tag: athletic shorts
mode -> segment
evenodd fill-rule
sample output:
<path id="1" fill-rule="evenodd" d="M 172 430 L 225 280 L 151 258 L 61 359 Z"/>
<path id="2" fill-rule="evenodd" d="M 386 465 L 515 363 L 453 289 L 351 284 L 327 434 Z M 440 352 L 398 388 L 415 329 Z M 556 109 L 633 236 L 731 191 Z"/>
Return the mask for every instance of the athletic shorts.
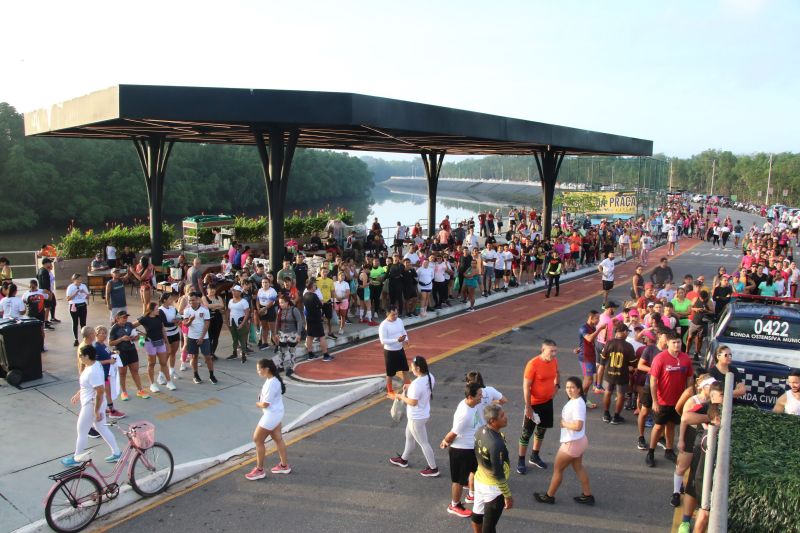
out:
<path id="1" fill-rule="evenodd" d="M 485 508 L 494 502 L 498 497 L 502 500 L 504 499 L 498 487 L 494 485 L 488 485 L 475 481 L 474 487 L 473 522 L 477 515 L 481 517 L 485 514 Z"/>
<path id="2" fill-rule="evenodd" d="M 180 340 L 180 333 L 176 333 L 176 334 L 168 336 L 168 343 L 170 344 L 181 341 Z"/>
<path id="3" fill-rule="evenodd" d="M 655 424 L 661 425 L 665 425 L 670 422 L 676 425 L 680 425 L 681 418 L 675 409 L 675 406 L 660 406 L 659 412 L 653 414 Z"/>
<path id="4" fill-rule="evenodd" d="M 330 319 L 332 318 L 333 314 L 333 306 L 332 302 L 329 301 L 322 304 L 322 311 L 325 318 Z"/>
<path id="5" fill-rule="evenodd" d="M 349 300 L 345 299 L 337 302 L 335 302 L 334 306 L 337 311 L 346 311 L 349 307 Z"/>
<path id="6" fill-rule="evenodd" d="M 649 386 L 645 386 L 639 396 L 642 406 L 648 409 L 652 409 L 652 398 Z"/>
<path id="7" fill-rule="evenodd" d="M 540 404 L 532 405 L 532 411 L 540 416 L 540 423 L 537 425 L 543 428 L 552 428 L 554 419 L 553 410 L 553 401 L 552 399 Z"/>
<path id="8" fill-rule="evenodd" d="M 692 336 L 697 334 L 704 335 L 706 327 L 704 323 L 699 325 L 692 323 L 690 323 L 687 329 L 687 335 Z"/>
<path id="9" fill-rule="evenodd" d="M 125 367 L 134 363 L 138 363 L 139 359 L 138 357 L 138 353 L 135 349 L 131 351 L 120 352 L 120 360 Z"/>
<path id="10" fill-rule="evenodd" d="M 364 288 L 359 287 L 359 288 L 356 289 L 356 294 L 359 300 L 364 301 L 365 297 L 364 292 Z"/>
<path id="11" fill-rule="evenodd" d="M 587 362 L 583 361 L 585 362 L 581 362 L 582 371 L 584 376 L 590 377 L 596 375 L 596 363 L 592 362 Z"/>
<path id="12" fill-rule="evenodd" d="M 571 254 L 572 259 L 574 260 L 578 260 L 580 256 L 580 251 L 572 251 Z"/>
<path id="13" fill-rule="evenodd" d="M 466 449 L 449 447 L 449 458 L 451 478 L 451 483 L 456 483 L 467 487 L 470 473 L 476 472 L 477 468 L 477 459 L 473 448 Z"/>
<path id="14" fill-rule="evenodd" d="M 417 297 L 417 293 L 416 286 L 404 286 L 403 291 L 403 295 L 404 299 L 409 300 L 413 298 Z"/>
<path id="15" fill-rule="evenodd" d="M 160 353 L 167 353 L 167 348 L 162 339 L 158 345 L 154 345 L 152 341 L 146 341 L 144 348 L 147 355 L 153 357 Z"/>
<path id="16" fill-rule="evenodd" d="M 495 277 L 496 279 L 500 279 L 504 277 L 506 275 L 505 272 L 507 271 L 503 270 L 495 269 Z"/>
<path id="17" fill-rule="evenodd" d="M 306 321 L 307 333 L 308 336 L 314 338 L 320 338 L 325 336 L 323 324 L 321 321 Z"/>
<path id="18" fill-rule="evenodd" d="M 259 312 L 258 316 L 261 323 L 268 323 L 275 322 L 277 317 L 275 307 L 273 306 L 265 310 L 267 311 L 263 314 Z"/>
<path id="19" fill-rule="evenodd" d="M 197 339 L 187 338 L 187 353 L 196 356 L 201 353 L 205 356 L 209 356 L 211 352 L 210 351 L 210 343 L 209 339 Z"/>
<path id="20" fill-rule="evenodd" d="M 418 285 L 420 292 L 425 293 L 431 293 L 432 291 L 432 284 L 427 284 L 429 285 Z"/>
<path id="21" fill-rule="evenodd" d="M 582 457 L 588 447 L 588 440 L 586 436 L 584 436 L 576 440 L 561 443 L 559 450 L 573 458 L 577 458 Z"/>
<path id="22" fill-rule="evenodd" d="M 702 488 L 703 480 L 705 454 L 699 446 L 696 446 L 693 451 L 692 461 L 690 466 L 688 479 L 685 486 L 685 494 L 693 497 L 697 500 L 700 500 L 701 494 L 697 489 L 698 487 Z"/>
<path id="23" fill-rule="evenodd" d="M 262 415 L 258 423 L 258 426 L 269 431 L 271 431 L 280 424 L 283 418 L 284 414 L 283 410 L 274 411 L 267 409 Z"/>
<path id="24" fill-rule="evenodd" d="M 394 376 L 400 371 L 409 372 L 408 360 L 403 349 L 393 351 L 384 349 L 384 358 L 387 376 Z"/>
<path id="25" fill-rule="evenodd" d="M 613 289 L 614 285 L 614 281 L 609 281 L 603 280 L 602 283 L 602 289 L 605 291 L 609 291 Z"/>
<path id="26" fill-rule="evenodd" d="M 619 394 L 624 394 L 627 392 L 628 388 L 627 384 L 623 384 L 611 383 L 603 379 L 603 386 L 607 392 L 611 393 L 615 391 Z"/>

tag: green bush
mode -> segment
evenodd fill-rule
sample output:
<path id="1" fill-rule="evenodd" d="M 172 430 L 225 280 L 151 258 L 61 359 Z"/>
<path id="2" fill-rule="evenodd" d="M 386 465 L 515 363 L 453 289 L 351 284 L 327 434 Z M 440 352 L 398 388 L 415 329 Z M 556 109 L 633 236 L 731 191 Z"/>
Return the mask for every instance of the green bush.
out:
<path id="1" fill-rule="evenodd" d="M 800 440 L 800 420 L 796 416 L 763 412 L 753 407 L 736 407 L 733 414 L 731 452 L 728 530 L 755 533 L 797 531 L 797 518 L 800 514 L 800 455 L 797 451 L 797 445 Z"/>
<path id="2" fill-rule="evenodd" d="M 110 242 L 121 252 L 125 246 L 129 246 L 133 252 L 138 252 L 145 248 L 149 248 L 150 242 L 149 225 L 138 225 L 130 227 L 118 225 L 97 234 L 92 229 L 84 232 L 77 228 L 73 228 L 69 233 L 62 237 L 57 246 L 60 256 L 66 259 L 93 257 L 96 253 L 103 252 L 106 242 Z M 173 225 L 164 224 L 162 227 L 164 243 L 171 243 L 176 237 L 176 231 Z"/>
<path id="3" fill-rule="evenodd" d="M 268 219 L 264 216 L 257 218 L 236 217 L 234 228 L 237 241 L 244 242 L 256 242 L 265 240 L 268 232 Z"/>

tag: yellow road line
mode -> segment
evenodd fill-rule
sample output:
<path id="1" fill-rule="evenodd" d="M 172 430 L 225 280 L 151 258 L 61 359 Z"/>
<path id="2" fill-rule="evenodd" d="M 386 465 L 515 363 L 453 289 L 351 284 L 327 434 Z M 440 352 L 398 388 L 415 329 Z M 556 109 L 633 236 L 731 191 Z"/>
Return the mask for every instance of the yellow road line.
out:
<path id="1" fill-rule="evenodd" d="M 461 331 L 461 329 L 460 328 L 456 328 L 440 334 L 436 336 L 439 338 L 451 335 L 452 334 Z"/>
<path id="2" fill-rule="evenodd" d="M 478 321 L 478 323 L 482 323 L 481 324 L 489 321 L 492 320 L 496 319 L 498 317 L 495 315 L 491 316 L 490 317 L 483 320 Z"/>

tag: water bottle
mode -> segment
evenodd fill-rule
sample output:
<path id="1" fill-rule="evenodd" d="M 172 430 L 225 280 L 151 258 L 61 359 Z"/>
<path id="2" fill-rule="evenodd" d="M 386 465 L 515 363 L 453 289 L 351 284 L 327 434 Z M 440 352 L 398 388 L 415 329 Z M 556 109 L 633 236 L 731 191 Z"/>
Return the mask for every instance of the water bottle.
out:
<path id="1" fill-rule="evenodd" d="M 145 341 L 145 336 L 140 334 L 139 336 L 138 343 L 140 347 L 144 347 L 145 345 L 146 339 Z"/>

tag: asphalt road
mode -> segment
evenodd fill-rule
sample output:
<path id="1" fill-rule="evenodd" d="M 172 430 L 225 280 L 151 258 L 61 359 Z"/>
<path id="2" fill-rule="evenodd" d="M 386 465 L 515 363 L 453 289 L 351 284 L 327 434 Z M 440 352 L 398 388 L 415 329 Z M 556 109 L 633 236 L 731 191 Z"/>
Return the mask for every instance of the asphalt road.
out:
<path id="1" fill-rule="evenodd" d="M 178 532 L 267 530 L 285 533 L 341 531 L 379 532 L 390 531 L 449 532 L 470 531 L 468 520 L 447 514 L 450 484 L 446 452 L 435 449 L 441 478 L 422 478 L 417 472 L 426 466 L 419 448 L 412 455 L 408 470 L 390 466 L 386 459 L 402 451 L 404 422 L 396 426 L 389 417 L 390 402 L 384 401 L 289 446 L 289 458 L 294 471 L 290 476 L 271 475 L 259 482 L 249 482 L 243 477 L 252 464 L 201 486 L 112 528 L 120 532 L 164 531 Z M 531 468 L 524 477 L 512 472 L 510 483 L 516 508 L 505 512 L 498 527 L 502 531 L 669 531 L 674 513 L 668 502 L 672 484 L 672 465 L 657 452 L 657 468 L 645 467 L 643 452 L 637 450 L 635 422 L 631 412 L 623 412 L 627 423 L 615 426 L 602 423 L 600 409 L 590 411 L 587 430 L 590 446 L 584 460 L 598 504 L 588 509 L 571 501 L 581 491 L 573 472 L 567 471 L 555 505 L 536 504 L 531 493 L 547 489 L 551 471 Z M 559 362 L 563 378 L 581 373 L 572 349 L 577 343 L 577 331 L 590 308 L 600 309 L 601 297 L 597 299 L 572 306 L 519 329 L 460 352 L 433 365 L 432 370 L 437 379 L 428 431 L 433 448 L 449 430 L 454 409 L 463 397 L 463 376 L 467 370 L 480 369 L 488 384 L 496 387 L 510 399 L 507 409 L 510 421 L 505 437 L 514 458 L 522 417 L 522 371 L 527 360 L 536 354 L 543 338 L 553 338 L 560 347 Z M 687 273 L 706 275 L 707 284 L 720 264 L 732 269 L 738 264 L 739 252 L 711 250 L 709 243 L 703 243 L 671 262 L 677 280 Z M 541 457 L 551 465 L 558 445 L 558 430 L 554 428 L 546 435 Z M 627 296 L 630 279 L 620 281 L 612 296 L 620 302 Z M 210 431 L 224 431 L 224 420 L 211 421 Z M 564 391 L 556 399 L 556 417 L 566 400 Z M 747 229 L 755 218 L 737 213 Z M 277 456 L 268 456 L 267 467 L 277 462 Z M 587 291 L 600 289 L 587 284 Z"/>

